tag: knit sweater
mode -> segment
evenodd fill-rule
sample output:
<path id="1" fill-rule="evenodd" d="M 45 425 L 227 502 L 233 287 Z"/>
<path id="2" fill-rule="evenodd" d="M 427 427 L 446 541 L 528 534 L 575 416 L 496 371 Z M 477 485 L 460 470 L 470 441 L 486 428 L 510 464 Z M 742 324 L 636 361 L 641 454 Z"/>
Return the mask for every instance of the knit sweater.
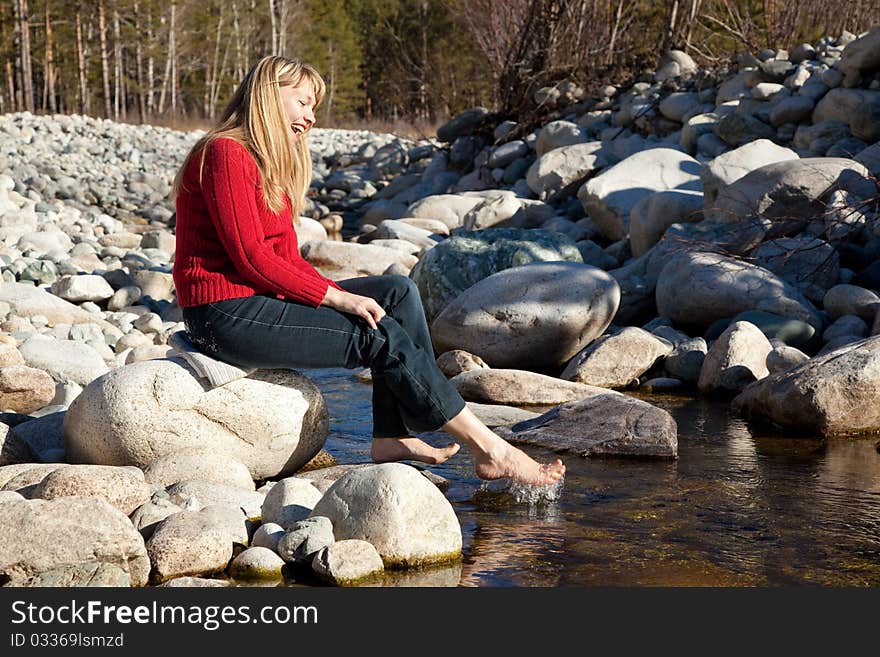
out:
<path id="1" fill-rule="evenodd" d="M 340 289 L 336 284 L 321 275 L 300 256 L 289 201 L 281 212 L 272 212 L 263 199 L 260 172 L 254 159 L 245 147 L 232 139 L 221 138 L 213 141 L 206 149 L 201 184 L 199 180 L 200 156 L 193 157 L 184 173 L 183 184 L 176 202 L 176 250 L 173 274 L 179 305 L 184 307 L 268 293 L 315 307 L 320 305 L 330 285 Z"/>

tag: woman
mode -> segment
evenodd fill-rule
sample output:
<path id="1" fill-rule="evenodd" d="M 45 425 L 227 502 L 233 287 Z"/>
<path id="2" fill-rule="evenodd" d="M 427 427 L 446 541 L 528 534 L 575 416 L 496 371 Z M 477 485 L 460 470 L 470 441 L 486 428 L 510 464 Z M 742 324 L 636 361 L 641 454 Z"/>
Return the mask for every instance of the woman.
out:
<path id="1" fill-rule="evenodd" d="M 176 252 L 173 275 L 189 338 L 210 356 L 245 367 L 273 368 L 370 366 L 373 377 L 373 435 L 371 455 L 375 462 L 413 460 L 437 464 L 459 451 L 458 443 L 437 449 L 408 434 L 441 429 L 465 443 L 473 454 L 477 475 L 485 479 L 512 478 L 528 484 L 553 484 L 565 474 L 561 460 L 541 465 L 499 437 L 476 418 L 436 366 L 423 308 L 413 282 L 402 276 L 381 276 L 352 279 L 335 283 L 324 277 L 300 257 L 295 229 L 311 177 L 311 161 L 306 139 L 326 87 L 314 67 L 274 55 L 261 60 L 239 85 L 219 124 L 193 147 L 174 183 L 177 195 Z"/>

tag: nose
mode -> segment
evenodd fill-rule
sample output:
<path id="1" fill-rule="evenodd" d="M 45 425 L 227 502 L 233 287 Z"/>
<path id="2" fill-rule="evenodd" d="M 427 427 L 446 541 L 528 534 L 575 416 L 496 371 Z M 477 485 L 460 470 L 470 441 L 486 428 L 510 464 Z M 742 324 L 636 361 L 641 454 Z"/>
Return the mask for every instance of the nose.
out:
<path id="1" fill-rule="evenodd" d="M 313 109 L 311 106 L 307 106 L 306 109 L 305 119 L 308 121 L 310 126 L 315 124 L 315 117 Z"/>

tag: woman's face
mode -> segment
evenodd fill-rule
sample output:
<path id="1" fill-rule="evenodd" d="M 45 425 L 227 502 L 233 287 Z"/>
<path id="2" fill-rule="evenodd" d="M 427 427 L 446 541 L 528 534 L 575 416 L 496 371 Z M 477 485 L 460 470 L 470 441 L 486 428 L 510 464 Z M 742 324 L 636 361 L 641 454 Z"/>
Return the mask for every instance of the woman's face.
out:
<path id="1" fill-rule="evenodd" d="M 301 135 L 315 123 L 314 109 L 315 105 L 315 98 L 310 84 L 305 80 L 297 86 L 280 86 L 280 93 L 292 140 L 297 141 Z"/>

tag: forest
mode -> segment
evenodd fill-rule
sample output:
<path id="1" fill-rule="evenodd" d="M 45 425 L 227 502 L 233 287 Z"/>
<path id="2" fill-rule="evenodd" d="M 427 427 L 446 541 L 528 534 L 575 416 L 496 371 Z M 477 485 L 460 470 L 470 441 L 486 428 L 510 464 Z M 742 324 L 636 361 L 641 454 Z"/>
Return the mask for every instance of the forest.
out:
<path id="1" fill-rule="evenodd" d="M 0 112 L 75 113 L 129 122 L 196 126 L 214 121 L 248 69 L 265 54 L 279 54 L 312 62 L 327 80 L 327 95 L 317 118 L 324 126 L 342 126 L 384 121 L 430 125 L 472 106 L 482 105 L 512 116 L 528 110 L 536 89 L 568 79 L 590 89 L 598 85 L 621 82 L 655 66 L 664 49 L 682 49 L 704 66 L 724 66 L 737 52 L 789 47 L 880 23 L 880 4 L 873 0 L 241 0 L 1 0 L 0 9 Z"/>

